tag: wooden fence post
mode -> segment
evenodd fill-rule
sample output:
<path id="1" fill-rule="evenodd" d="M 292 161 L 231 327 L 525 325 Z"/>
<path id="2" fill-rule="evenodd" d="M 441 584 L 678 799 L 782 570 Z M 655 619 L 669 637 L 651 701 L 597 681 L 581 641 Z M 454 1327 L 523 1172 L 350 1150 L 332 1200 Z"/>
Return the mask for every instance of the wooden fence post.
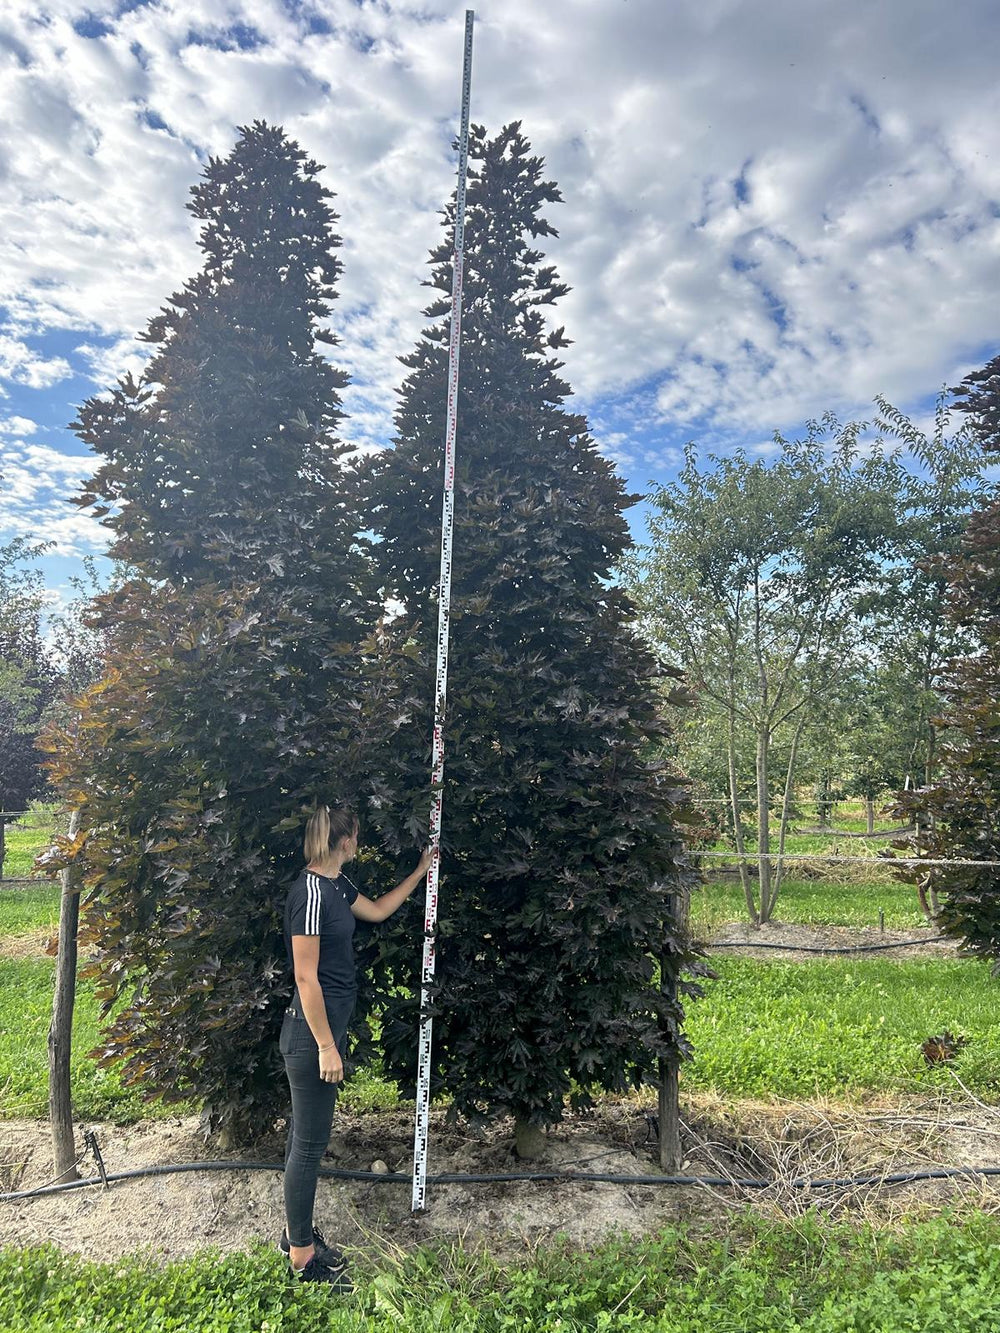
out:
<path id="1" fill-rule="evenodd" d="M 682 1162 L 679 1108 L 679 1060 L 675 1058 L 662 1058 L 659 1062 L 659 1084 L 658 1115 L 660 1162 L 661 1169 L 668 1174 L 679 1174 Z M 665 948 L 660 956 L 660 993 L 672 1003 L 676 1000 L 676 984 L 670 967 L 671 955 Z M 685 913 L 679 909 L 679 895 L 671 894 L 666 897 L 664 929 L 672 934 L 683 924 Z M 680 904 L 686 900 L 686 895 L 680 894 Z"/>
<path id="2" fill-rule="evenodd" d="M 78 1179 L 70 1086 L 70 1062 L 72 1047 L 72 1027 L 75 999 L 80 886 L 80 871 L 75 865 L 60 871 L 61 889 L 58 953 L 52 1019 L 48 1035 L 50 1124 L 52 1135 L 56 1183 Z M 79 828 L 79 811 L 73 810 L 69 823 L 69 838 L 75 838 Z"/>

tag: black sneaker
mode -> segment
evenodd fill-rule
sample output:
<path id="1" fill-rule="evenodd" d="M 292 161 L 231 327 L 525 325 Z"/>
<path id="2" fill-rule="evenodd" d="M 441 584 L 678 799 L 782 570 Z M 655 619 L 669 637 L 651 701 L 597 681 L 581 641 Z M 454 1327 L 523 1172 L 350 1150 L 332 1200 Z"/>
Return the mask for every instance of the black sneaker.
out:
<path id="1" fill-rule="evenodd" d="M 315 1251 L 315 1258 L 322 1264 L 335 1272 L 343 1271 L 346 1267 L 346 1259 L 340 1250 L 327 1244 L 321 1232 L 314 1227 L 312 1233 L 312 1238 Z M 289 1256 L 290 1248 L 286 1230 L 283 1230 L 279 1241 L 279 1247 L 285 1255 Z"/>
<path id="2" fill-rule="evenodd" d="M 290 1269 L 293 1275 L 298 1281 L 326 1284 L 330 1286 L 332 1290 L 340 1294 L 348 1294 L 353 1291 L 353 1285 L 350 1279 L 343 1270 L 337 1271 L 324 1264 L 314 1255 L 302 1269 Z"/>

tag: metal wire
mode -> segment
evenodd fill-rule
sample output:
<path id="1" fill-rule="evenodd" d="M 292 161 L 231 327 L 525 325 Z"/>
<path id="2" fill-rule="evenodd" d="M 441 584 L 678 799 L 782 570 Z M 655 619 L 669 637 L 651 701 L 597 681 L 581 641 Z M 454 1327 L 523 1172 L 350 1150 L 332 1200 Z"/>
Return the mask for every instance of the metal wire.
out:
<path id="1" fill-rule="evenodd" d="M 746 862 L 750 861 L 789 862 L 822 862 L 834 864 L 886 865 L 934 867 L 955 866 L 993 868 L 1000 868 L 1000 860 L 937 859 L 917 857 L 850 856 L 801 853 L 749 853 L 691 850 L 693 858 L 726 859 Z"/>

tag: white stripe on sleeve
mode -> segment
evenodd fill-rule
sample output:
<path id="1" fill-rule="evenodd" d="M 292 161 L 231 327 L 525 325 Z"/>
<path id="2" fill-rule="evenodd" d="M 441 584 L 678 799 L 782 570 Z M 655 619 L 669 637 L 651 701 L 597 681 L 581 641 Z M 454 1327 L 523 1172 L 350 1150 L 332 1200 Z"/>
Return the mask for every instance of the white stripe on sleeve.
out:
<path id="1" fill-rule="evenodd" d="M 310 935 L 320 935 L 321 888 L 318 878 L 314 875 L 307 875 L 306 885 L 307 889 L 307 899 L 305 919 L 305 934 Z"/>

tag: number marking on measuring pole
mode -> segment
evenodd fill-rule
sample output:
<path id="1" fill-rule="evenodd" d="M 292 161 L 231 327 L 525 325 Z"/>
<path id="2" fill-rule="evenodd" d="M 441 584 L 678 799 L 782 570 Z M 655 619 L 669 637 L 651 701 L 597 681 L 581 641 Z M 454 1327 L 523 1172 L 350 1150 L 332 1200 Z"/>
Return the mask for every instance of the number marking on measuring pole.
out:
<path id="1" fill-rule="evenodd" d="M 433 795 L 430 816 L 430 845 L 435 853 L 427 876 L 425 910 L 413 1171 L 412 1212 L 425 1208 L 428 1146 L 432 1031 L 432 1020 L 429 1013 L 434 976 L 443 795 L 444 749 L 444 728 L 447 688 L 454 501 L 456 422 L 457 418 L 464 248 L 464 228 L 474 10 L 465 13 L 465 35 L 459 165 L 456 202 L 444 472 L 435 705 L 432 759 Z"/>

